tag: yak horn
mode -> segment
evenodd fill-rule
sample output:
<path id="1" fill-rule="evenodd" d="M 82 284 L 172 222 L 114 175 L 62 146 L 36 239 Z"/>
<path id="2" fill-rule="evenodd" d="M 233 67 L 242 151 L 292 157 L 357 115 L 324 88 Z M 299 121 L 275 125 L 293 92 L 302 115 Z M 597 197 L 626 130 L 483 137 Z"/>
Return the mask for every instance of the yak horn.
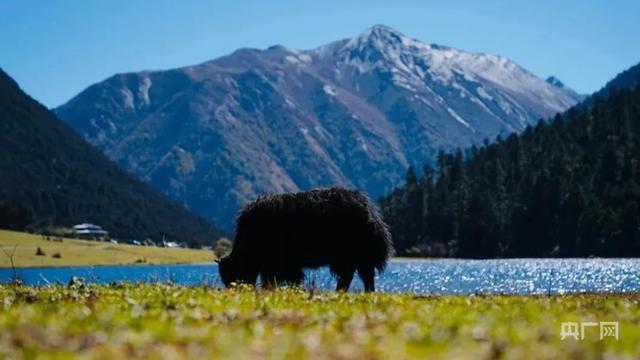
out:
<path id="1" fill-rule="evenodd" d="M 222 262 L 218 259 L 213 260 L 218 264 L 219 264 Z"/>

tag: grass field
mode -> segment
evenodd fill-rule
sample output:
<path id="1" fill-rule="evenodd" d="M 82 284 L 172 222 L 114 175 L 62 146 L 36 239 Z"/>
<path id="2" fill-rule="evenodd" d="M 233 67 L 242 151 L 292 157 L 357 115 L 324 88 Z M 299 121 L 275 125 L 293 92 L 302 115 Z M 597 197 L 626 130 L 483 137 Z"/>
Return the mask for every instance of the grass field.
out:
<path id="1" fill-rule="evenodd" d="M 271 291 L 229 290 L 201 287 L 190 288 L 158 284 L 150 285 L 89 286 L 81 288 L 57 287 L 36 288 L 0 286 L 0 358 L 143 358 L 246 359 L 250 358 L 283 359 L 420 359 L 427 358 L 486 359 L 494 358 L 521 359 L 539 358 L 566 359 L 636 358 L 640 352 L 640 295 L 584 295 L 537 297 L 499 296 L 470 296 L 417 297 L 410 295 L 369 294 L 346 294 L 285 289 Z M 560 339 L 561 323 L 566 321 L 619 321 L 619 341 L 608 337 L 600 341 L 598 328 L 587 328 L 584 340 Z"/>
<path id="2" fill-rule="evenodd" d="M 175 248 L 165 248 L 130 245 L 72 239 L 65 239 L 61 242 L 53 241 L 45 241 L 41 236 L 19 232 L 0 230 L 0 248 L 11 254 L 15 246 L 15 253 L 14 260 L 16 267 L 57 266 L 103 265 L 131 264 L 142 261 L 150 264 L 211 262 L 215 258 L 212 251 Z M 4 251 L 0 251 L 0 267 L 10 267 L 10 261 Z M 44 251 L 45 255 L 41 256 L 36 255 L 36 251 L 39 246 Z M 55 253 L 60 253 L 60 258 L 53 257 Z"/>

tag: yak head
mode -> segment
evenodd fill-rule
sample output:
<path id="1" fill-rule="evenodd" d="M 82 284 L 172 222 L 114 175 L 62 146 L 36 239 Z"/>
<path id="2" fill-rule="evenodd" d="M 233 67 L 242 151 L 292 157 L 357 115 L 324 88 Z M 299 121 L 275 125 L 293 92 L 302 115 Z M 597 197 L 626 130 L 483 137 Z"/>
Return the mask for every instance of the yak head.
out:
<path id="1" fill-rule="evenodd" d="M 227 256 L 215 261 L 218 263 L 220 277 L 225 286 L 228 288 L 233 284 L 231 283 L 236 283 L 239 281 L 237 264 L 236 263 L 231 256 Z"/>

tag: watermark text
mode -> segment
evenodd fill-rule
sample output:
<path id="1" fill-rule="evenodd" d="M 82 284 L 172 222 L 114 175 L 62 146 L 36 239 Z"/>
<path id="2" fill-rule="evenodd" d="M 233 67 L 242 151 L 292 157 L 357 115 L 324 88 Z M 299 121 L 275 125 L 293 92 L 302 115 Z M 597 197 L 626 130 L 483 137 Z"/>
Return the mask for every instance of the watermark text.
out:
<path id="1" fill-rule="evenodd" d="M 568 338 L 572 338 L 576 340 L 584 340 L 588 328 L 599 328 L 599 339 L 602 340 L 606 337 L 611 337 L 617 340 L 619 339 L 619 322 L 615 321 L 602 321 L 598 322 L 586 321 L 580 322 L 565 322 L 561 323 L 560 335 L 562 341 Z"/>

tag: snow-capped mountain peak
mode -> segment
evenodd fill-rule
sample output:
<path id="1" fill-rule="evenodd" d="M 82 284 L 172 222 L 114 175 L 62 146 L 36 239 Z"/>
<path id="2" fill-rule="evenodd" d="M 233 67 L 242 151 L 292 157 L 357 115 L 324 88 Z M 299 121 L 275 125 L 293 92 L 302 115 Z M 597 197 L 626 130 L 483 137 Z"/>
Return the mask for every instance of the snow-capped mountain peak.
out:
<path id="1" fill-rule="evenodd" d="M 360 35 L 349 40 L 346 45 L 348 47 L 353 47 L 357 45 L 361 46 L 364 44 L 372 45 L 381 48 L 392 45 L 412 42 L 412 40 L 400 32 L 392 28 L 385 25 L 376 25 L 361 33 Z"/>
<path id="2" fill-rule="evenodd" d="M 359 73 L 364 74 L 374 71 L 389 74 L 395 84 L 411 92 L 430 91 L 436 86 L 452 87 L 461 90 L 461 96 L 469 96 L 479 101 L 484 101 L 476 89 L 486 87 L 499 87 L 513 95 L 539 99 L 537 101 L 544 102 L 555 111 L 560 111 L 573 104 L 579 96 L 569 88 L 552 83 L 546 82 L 507 58 L 498 55 L 468 52 L 445 46 L 425 43 L 407 36 L 392 28 L 384 25 L 376 25 L 366 30 L 358 36 L 330 44 L 309 52 L 321 61 L 331 60 L 331 66 L 344 67 L 354 69 Z M 558 95 L 557 88 L 567 91 Z"/>

